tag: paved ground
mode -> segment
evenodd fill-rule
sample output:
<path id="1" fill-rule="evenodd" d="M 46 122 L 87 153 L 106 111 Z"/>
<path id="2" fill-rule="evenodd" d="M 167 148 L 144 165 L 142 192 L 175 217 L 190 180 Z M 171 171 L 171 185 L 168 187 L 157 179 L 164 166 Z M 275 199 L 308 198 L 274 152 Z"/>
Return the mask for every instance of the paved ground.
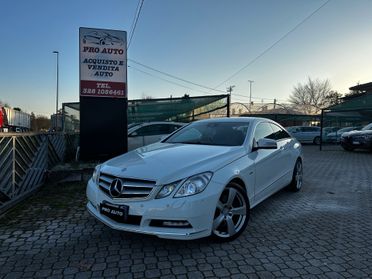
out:
<path id="1" fill-rule="evenodd" d="M 372 278 L 372 154 L 361 152 L 349 153 L 341 151 L 327 151 L 319 152 L 317 148 L 310 146 L 305 146 L 305 185 L 300 193 L 281 191 L 253 210 L 250 223 L 245 233 L 238 239 L 230 243 L 220 244 L 207 239 L 187 242 L 163 240 L 153 237 L 114 231 L 91 218 L 85 210 L 84 185 L 78 184 L 51 185 L 43 189 L 40 193 L 0 220 L 0 278 L 52 277 L 57 278 L 115 277 L 122 278 L 195 278 L 212 277 L 237 278 Z"/>

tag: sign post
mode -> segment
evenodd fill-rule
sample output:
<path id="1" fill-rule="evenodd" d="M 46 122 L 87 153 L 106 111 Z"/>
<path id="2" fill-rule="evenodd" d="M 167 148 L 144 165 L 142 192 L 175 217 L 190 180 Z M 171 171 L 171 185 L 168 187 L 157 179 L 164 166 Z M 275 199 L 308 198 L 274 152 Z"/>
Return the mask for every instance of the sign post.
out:
<path id="1" fill-rule="evenodd" d="M 84 160 L 90 160 L 94 159 L 103 160 L 119 155 L 127 151 L 127 74 L 126 31 L 100 29 L 80 28 L 79 33 L 80 75 L 80 157 Z"/>

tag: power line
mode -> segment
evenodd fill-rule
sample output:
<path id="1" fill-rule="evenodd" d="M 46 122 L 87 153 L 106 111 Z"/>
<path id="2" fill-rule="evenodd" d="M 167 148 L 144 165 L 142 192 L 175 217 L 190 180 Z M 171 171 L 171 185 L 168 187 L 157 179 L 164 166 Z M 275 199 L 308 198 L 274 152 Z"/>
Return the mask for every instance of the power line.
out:
<path id="1" fill-rule="evenodd" d="M 128 68 L 130 68 L 134 70 L 157 79 L 159 79 L 168 83 L 172 84 L 188 89 L 192 91 L 200 92 L 205 94 L 209 94 L 210 93 L 202 90 L 192 88 L 175 82 L 155 75 L 137 68 L 131 65 L 128 65 Z M 252 96 L 251 99 L 260 100 L 265 100 L 272 101 L 276 98 L 256 97 Z M 249 99 L 249 96 L 244 95 L 235 93 L 233 93 L 232 96 L 234 99 L 237 96 Z M 127 59 L 144 67 L 146 67 L 155 70 L 156 72 L 160 72 L 150 67 L 135 61 L 131 59 Z M 288 100 L 281 99 L 277 99 L 277 100 L 282 102 L 286 102 Z M 227 93 L 225 91 L 219 90 L 219 92 Z M 243 100 L 239 98 L 242 102 Z M 172 74 L 171 77 L 173 77 Z"/>
<path id="2" fill-rule="evenodd" d="M 138 3 L 134 20 L 131 27 L 130 36 L 128 43 L 127 49 L 129 49 L 130 45 L 132 41 L 133 35 L 134 35 L 137 24 L 142 8 L 144 1 L 145 0 L 141 0 Z"/>
<path id="3" fill-rule="evenodd" d="M 259 97 L 255 97 L 253 96 L 250 98 L 254 99 L 263 100 L 274 100 L 275 98 Z M 232 94 L 233 98 L 235 96 L 237 96 L 249 99 L 249 96 L 244 95 L 235 93 Z M 284 101 L 284 99 L 278 99 L 276 98 L 278 101 Z"/>
<path id="4" fill-rule="evenodd" d="M 286 33 L 280 38 L 262 52 L 248 63 L 240 69 L 225 80 L 213 88 L 216 89 L 234 77 L 247 68 L 267 53 L 284 39 L 298 28 L 315 14 L 332 0 L 327 0 L 327 1 L 309 15 L 306 17 L 295 26 Z"/>
<path id="5" fill-rule="evenodd" d="M 143 67 L 159 73 L 165 75 L 174 79 L 200 87 L 206 89 L 222 93 L 226 93 L 225 91 L 216 89 L 197 83 L 181 78 L 163 71 L 158 70 L 150 66 L 145 65 L 137 61 L 128 58 L 128 61 L 130 61 L 134 63 Z M 206 93 L 208 93 L 207 91 Z"/>
<path id="6" fill-rule="evenodd" d="M 134 70 L 142 73 L 147 75 L 164 81 L 178 86 L 181 87 L 188 89 L 192 91 L 195 91 L 203 93 L 208 94 L 208 92 L 196 89 L 194 89 L 190 87 L 185 86 L 181 84 L 174 82 L 170 80 L 159 77 L 145 71 L 139 69 L 135 67 L 128 65 L 128 67 Z"/>

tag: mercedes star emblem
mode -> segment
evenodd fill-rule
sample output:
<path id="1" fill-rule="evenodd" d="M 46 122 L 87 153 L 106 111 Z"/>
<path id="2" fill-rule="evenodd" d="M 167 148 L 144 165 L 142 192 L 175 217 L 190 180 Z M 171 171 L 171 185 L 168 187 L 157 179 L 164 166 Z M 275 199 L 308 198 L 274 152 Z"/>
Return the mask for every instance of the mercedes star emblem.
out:
<path id="1" fill-rule="evenodd" d="M 111 182 L 109 191 L 111 195 L 111 196 L 115 198 L 120 196 L 122 193 L 123 189 L 123 185 L 121 180 L 116 178 Z"/>

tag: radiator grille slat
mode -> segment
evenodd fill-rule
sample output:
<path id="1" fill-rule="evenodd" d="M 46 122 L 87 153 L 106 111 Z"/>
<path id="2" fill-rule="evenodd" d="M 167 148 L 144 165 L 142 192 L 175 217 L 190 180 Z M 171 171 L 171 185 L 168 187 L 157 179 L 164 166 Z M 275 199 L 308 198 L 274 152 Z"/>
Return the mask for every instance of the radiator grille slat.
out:
<path id="1" fill-rule="evenodd" d="M 110 190 L 110 185 L 114 179 L 118 179 L 122 182 L 123 188 L 121 195 L 114 198 L 121 199 L 144 199 L 148 198 L 151 193 L 154 189 L 157 183 L 154 181 L 143 180 L 137 179 L 118 177 L 108 174 L 100 172 L 99 181 L 99 186 L 102 191 L 107 195 L 111 197 Z"/>

